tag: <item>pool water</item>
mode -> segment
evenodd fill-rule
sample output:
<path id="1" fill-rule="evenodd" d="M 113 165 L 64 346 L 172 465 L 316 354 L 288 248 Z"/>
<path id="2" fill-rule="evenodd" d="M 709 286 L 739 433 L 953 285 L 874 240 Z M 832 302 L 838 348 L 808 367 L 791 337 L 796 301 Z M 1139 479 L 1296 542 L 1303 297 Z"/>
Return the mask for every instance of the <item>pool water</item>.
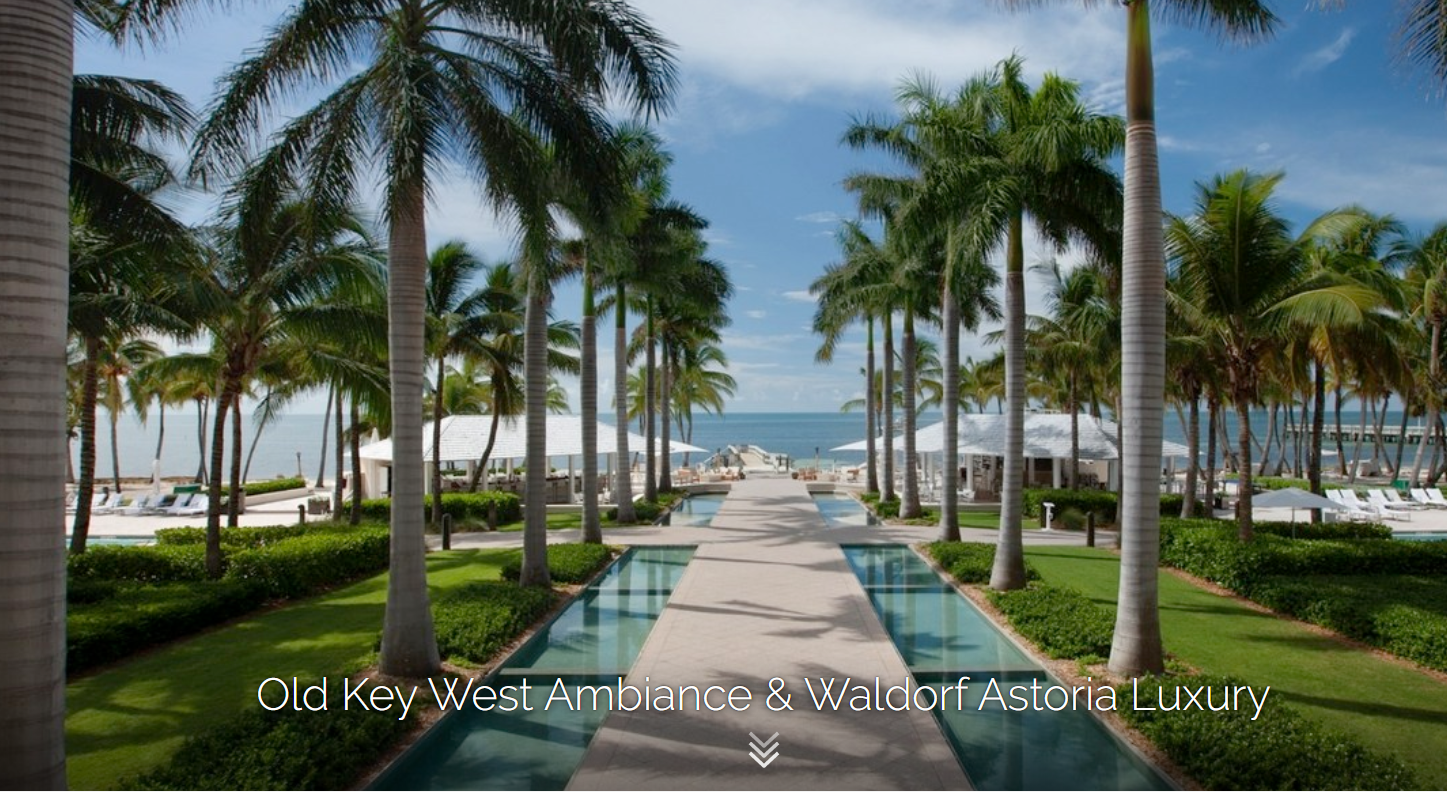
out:
<path id="1" fill-rule="evenodd" d="M 1447 532 L 1394 532 L 1392 538 L 1399 540 L 1418 542 L 1438 542 L 1447 541 Z"/>
<path id="2" fill-rule="evenodd" d="M 709 526 L 726 498 L 727 493 L 705 493 L 693 495 L 683 499 L 662 521 L 664 525 L 681 526 L 704 527 Z"/>
<path id="3" fill-rule="evenodd" d="M 829 527 L 858 527 L 878 525 L 879 520 L 859 502 L 849 495 L 842 493 L 812 493 L 812 499 Z"/>
<path id="4" fill-rule="evenodd" d="M 559 679 L 572 691 L 578 685 L 616 685 L 628 672 L 653 625 L 695 551 L 693 547 L 651 547 L 634 549 L 591 585 L 498 670 L 493 686 L 531 684 L 528 699 L 533 711 L 481 712 L 471 709 L 449 714 L 380 776 L 370 789 L 563 789 L 585 753 L 588 743 L 608 713 L 606 708 L 543 706 Z"/>
<path id="5" fill-rule="evenodd" d="M 99 536 L 91 535 L 86 537 L 87 545 L 131 546 L 150 545 L 156 542 L 154 535 L 146 535 L 136 536 L 132 535 L 122 536 Z M 72 537 L 66 536 L 66 543 L 68 547 Z"/>
<path id="6" fill-rule="evenodd" d="M 993 703 L 983 709 L 978 708 L 991 678 L 1003 689 L 1037 680 L 1043 685 L 1056 684 L 1045 671 L 998 630 L 974 605 L 948 585 L 906 546 L 844 546 L 845 555 L 918 684 L 929 685 L 953 684 L 962 676 L 970 677 L 962 706 L 933 710 L 964 771 L 978 790 L 1051 789 L 1171 789 L 1171 784 L 1116 738 L 1103 724 L 1084 710 L 1053 712 L 1008 712 Z"/>

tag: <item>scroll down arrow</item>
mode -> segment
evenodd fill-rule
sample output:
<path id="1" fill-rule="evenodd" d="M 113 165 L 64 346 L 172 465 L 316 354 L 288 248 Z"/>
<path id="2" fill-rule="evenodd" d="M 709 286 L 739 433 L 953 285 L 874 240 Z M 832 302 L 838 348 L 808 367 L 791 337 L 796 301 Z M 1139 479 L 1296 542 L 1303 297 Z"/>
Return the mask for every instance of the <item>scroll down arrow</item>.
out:
<path id="1" fill-rule="evenodd" d="M 750 753 L 751 758 L 762 768 L 766 768 L 771 764 L 774 759 L 778 758 L 779 754 L 775 753 L 766 760 L 762 759 L 757 755 Z"/>

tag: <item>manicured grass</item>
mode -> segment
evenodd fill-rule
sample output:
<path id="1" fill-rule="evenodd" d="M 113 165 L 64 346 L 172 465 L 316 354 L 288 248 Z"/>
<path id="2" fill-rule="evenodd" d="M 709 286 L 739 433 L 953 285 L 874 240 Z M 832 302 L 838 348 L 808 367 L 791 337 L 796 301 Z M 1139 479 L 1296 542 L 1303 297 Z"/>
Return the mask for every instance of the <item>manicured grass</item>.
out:
<path id="1" fill-rule="evenodd" d="M 1311 718 L 1355 737 L 1374 750 L 1394 754 L 1417 772 L 1420 781 L 1430 788 L 1447 788 L 1447 683 L 1319 635 L 1298 624 L 1256 611 L 1235 601 L 1213 594 L 1166 573 L 1160 575 L 1160 614 L 1166 651 L 1207 673 L 1232 676 L 1253 685 L 1271 685 L 1273 697 L 1279 695 Z M 1104 550 L 1069 547 L 1026 547 L 1026 555 L 1047 582 L 1075 588 L 1097 602 L 1114 607 L 1119 577 L 1119 559 Z"/>
<path id="2" fill-rule="evenodd" d="M 269 677 L 304 679 L 357 670 L 371 663 L 373 646 L 380 631 L 386 595 L 387 577 L 384 573 L 336 591 L 242 621 L 210 633 L 186 640 L 68 685 L 67 747 L 69 784 L 73 789 L 114 788 L 122 780 L 161 763 L 179 747 L 183 738 L 217 724 L 256 702 L 257 685 Z M 430 589 L 434 595 L 476 580 L 499 580 L 501 566 L 516 549 L 439 552 L 428 555 Z"/>

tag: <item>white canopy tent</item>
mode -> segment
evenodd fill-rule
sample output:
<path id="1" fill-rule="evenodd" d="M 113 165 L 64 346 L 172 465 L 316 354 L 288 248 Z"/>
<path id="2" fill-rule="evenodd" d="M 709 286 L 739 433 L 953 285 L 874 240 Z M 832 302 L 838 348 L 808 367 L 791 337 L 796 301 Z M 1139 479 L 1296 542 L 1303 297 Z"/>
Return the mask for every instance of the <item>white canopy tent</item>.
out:
<path id="1" fill-rule="evenodd" d="M 1071 415 L 1055 413 L 1026 413 L 1024 424 L 1024 456 L 1027 460 L 1042 459 L 1053 460 L 1052 470 L 1053 484 L 1059 487 L 1065 475 L 1064 469 L 1071 457 Z M 1003 458 L 1006 438 L 1005 416 L 998 414 L 968 414 L 959 416 L 958 435 L 958 454 L 966 459 L 966 478 L 973 479 L 975 456 L 987 459 Z M 1082 414 L 1078 416 L 1079 457 L 1082 461 L 1107 463 L 1107 476 L 1114 485 L 1115 461 L 1119 459 L 1116 423 Z M 944 423 L 940 422 L 919 429 L 916 433 L 916 451 L 920 454 L 939 455 L 944 451 Z M 1174 464 L 1174 459 L 1187 457 L 1189 451 L 1184 445 L 1163 440 L 1161 458 Z M 863 440 L 830 449 L 836 451 L 867 451 L 867 442 Z M 902 439 L 896 432 L 894 446 L 897 453 L 903 449 Z M 876 440 L 876 450 L 884 448 L 882 437 Z M 961 482 L 968 489 L 974 489 L 974 481 Z"/>
<path id="2" fill-rule="evenodd" d="M 441 442 L 437 449 L 432 448 L 433 424 L 429 421 L 424 426 L 424 462 L 428 465 L 453 462 L 465 463 L 470 469 L 483 454 L 492 426 L 492 415 L 458 415 L 443 418 L 441 424 Z M 567 458 L 571 478 L 574 458 L 582 455 L 582 418 L 575 415 L 547 415 L 546 455 L 550 458 Z M 527 453 L 526 419 L 518 417 L 503 417 L 498 424 L 497 436 L 488 459 L 508 465 L 525 458 Z M 362 446 L 359 453 L 367 481 L 381 481 L 381 468 L 390 466 L 393 460 L 392 440 L 386 439 Z M 616 432 L 613 426 L 597 422 L 598 454 L 610 458 L 617 453 L 613 442 Z M 706 449 L 677 441 L 669 441 L 668 455 L 686 453 L 706 453 Z M 636 433 L 628 432 L 630 452 L 644 452 L 647 440 Z"/>

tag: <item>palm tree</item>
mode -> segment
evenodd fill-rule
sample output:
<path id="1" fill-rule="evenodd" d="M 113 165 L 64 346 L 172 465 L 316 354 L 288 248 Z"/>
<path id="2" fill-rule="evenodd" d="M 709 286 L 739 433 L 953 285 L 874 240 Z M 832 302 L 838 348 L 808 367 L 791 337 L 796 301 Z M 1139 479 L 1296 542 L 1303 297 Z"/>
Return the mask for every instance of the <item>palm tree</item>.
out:
<path id="1" fill-rule="evenodd" d="M 1159 459 L 1163 425 L 1165 360 L 1165 284 L 1161 194 L 1155 116 L 1150 0 L 1134 0 L 1126 4 L 1126 127 L 1121 295 L 1122 299 L 1121 448 L 1122 489 L 1119 515 L 1122 547 L 1121 582 L 1109 668 L 1123 677 L 1159 672 L 1165 667 L 1159 627 L 1157 580 L 1159 553 Z M 1263 0 L 1156 0 L 1161 13 L 1184 23 L 1205 25 L 1242 41 L 1269 36 L 1278 21 Z M 1008 0 L 1014 6 L 1034 4 L 1035 0 Z"/>
<path id="2" fill-rule="evenodd" d="M 440 668 L 428 606 L 422 523 L 421 429 L 426 255 L 425 208 L 428 189 L 445 158 L 456 157 L 477 177 L 494 208 L 515 213 L 534 239 L 548 224 L 547 201 L 536 178 L 547 145 L 570 180 L 602 189 L 617 184 L 612 151 L 601 116 L 601 95 L 605 86 L 646 112 L 664 106 L 673 74 L 667 44 L 631 9 L 624 5 L 534 4 L 522 6 L 490 0 L 325 0 L 296 7 L 282 20 L 256 54 L 224 77 L 225 92 L 198 136 L 195 151 L 203 169 L 238 164 L 279 97 L 299 87 L 341 83 L 334 92 L 286 124 L 256 170 L 261 177 L 306 172 L 315 198 L 331 204 L 347 199 L 372 152 L 381 152 L 389 246 L 389 337 L 394 445 L 398 467 L 394 470 L 391 574 L 381 653 L 382 672 L 405 677 L 431 676 Z M 341 63 L 361 65 L 354 73 L 342 73 Z"/>
<path id="3" fill-rule="evenodd" d="M 1437 426 L 1444 383 L 1441 364 L 1443 329 L 1447 322 L 1447 223 L 1441 223 L 1424 236 L 1404 240 L 1393 255 L 1407 265 L 1406 279 L 1413 298 L 1414 312 L 1425 325 L 1428 332 L 1428 365 L 1424 398 L 1427 413 L 1426 428 L 1416 454 L 1410 481 L 1415 485 L 1419 482 L 1427 440 Z"/>
<path id="4" fill-rule="evenodd" d="M 693 439 L 694 409 L 717 415 L 723 415 L 726 397 L 734 395 L 738 383 L 727 371 L 728 363 L 726 355 L 720 347 L 710 343 L 691 344 L 683 350 L 672 394 L 674 416 L 682 441 L 690 444 Z M 688 457 L 685 453 L 685 465 Z"/>
<path id="5" fill-rule="evenodd" d="M 447 359 L 458 354 L 478 353 L 477 346 L 481 336 L 486 330 L 484 312 L 487 296 L 482 289 L 467 291 L 467 286 L 486 266 L 468 250 L 465 242 L 455 240 L 444 244 L 433 251 L 428 260 L 426 302 L 429 356 L 436 362 L 436 377 L 433 394 L 441 394 L 445 383 Z M 432 414 L 433 428 L 432 504 L 431 521 L 440 526 L 442 518 L 442 460 L 439 456 L 441 445 L 441 425 L 444 414 L 443 399 L 434 397 Z"/>

